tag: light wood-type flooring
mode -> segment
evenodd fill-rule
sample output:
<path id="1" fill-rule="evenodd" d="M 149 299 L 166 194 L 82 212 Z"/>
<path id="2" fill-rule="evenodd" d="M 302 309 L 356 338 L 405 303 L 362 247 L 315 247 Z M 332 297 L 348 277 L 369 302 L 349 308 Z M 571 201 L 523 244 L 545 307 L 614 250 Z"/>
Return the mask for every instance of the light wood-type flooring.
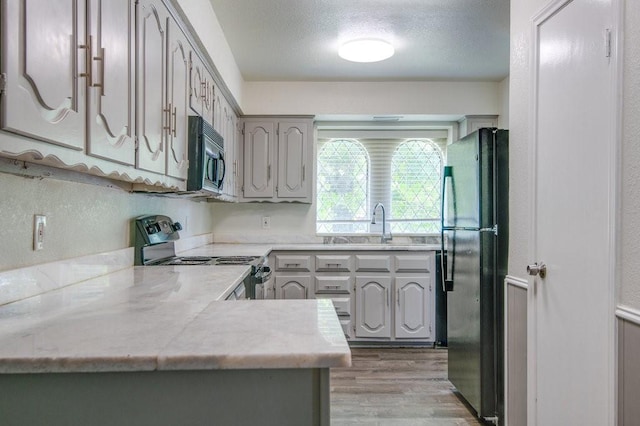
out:
<path id="1" fill-rule="evenodd" d="M 447 380 L 447 350 L 439 348 L 352 348 L 352 367 L 331 369 L 331 426 L 352 425 L 408 426 L 435 425 L 439 426 L 460 425 L 482 425 L 454 393 L 452 384 Z"/>

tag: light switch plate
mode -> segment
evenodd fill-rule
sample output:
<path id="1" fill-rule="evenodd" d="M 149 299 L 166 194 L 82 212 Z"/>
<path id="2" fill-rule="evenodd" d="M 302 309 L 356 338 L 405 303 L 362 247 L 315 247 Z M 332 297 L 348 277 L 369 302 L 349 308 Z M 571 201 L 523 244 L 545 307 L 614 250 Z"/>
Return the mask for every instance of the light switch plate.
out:
<path id="1" fill-rule="evenodd" d="M 44 249 L 44 243 L 46 224 L 46 215 L 34 215 L 33 241 L 33 250 L 37 251 Z"/>

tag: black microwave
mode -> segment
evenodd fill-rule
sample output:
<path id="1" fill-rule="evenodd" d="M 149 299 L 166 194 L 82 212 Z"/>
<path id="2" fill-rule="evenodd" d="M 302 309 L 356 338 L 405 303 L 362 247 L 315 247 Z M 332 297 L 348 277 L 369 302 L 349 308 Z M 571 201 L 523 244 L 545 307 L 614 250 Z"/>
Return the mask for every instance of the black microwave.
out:
<path id="1" fill-rule="evenodd" d="M 210 125 L 201 117 L 194 116 L 189 116 L 189 139 L 188 143 L 189 161 L 187 187 L 187 192 L 198 192 L 204 195 L 217 195 L 221 193 L 223 188 L 226 169 L 224 154 L 224 141 L 222 136 Z"/>

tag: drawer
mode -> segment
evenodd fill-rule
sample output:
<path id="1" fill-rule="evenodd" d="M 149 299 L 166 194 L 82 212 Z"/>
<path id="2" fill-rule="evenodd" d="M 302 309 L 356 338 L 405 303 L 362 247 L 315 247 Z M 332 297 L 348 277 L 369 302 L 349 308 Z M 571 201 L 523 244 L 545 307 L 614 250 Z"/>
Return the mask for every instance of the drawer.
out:
<path id="1" fill-rule="evenodd" d="M 335 309 L 338 316 L 351 316 L 351 298 L 348 296 L 337 296 L 319 295 L 315 297 L 318 299 L 328 299 L 332 300 Z"/>
<path id="2" fill-rule="evenodd" d="M 346 337 L 351 339 L 351 318 L 349 317 L 341 317 L 340 319 L 339 317 L 340 324 Z"/>
<path id="3" fill-rule="evenodd" d="M 275 255 L 276 270 L 299 271 L 311 271 L 311 256 L 307 255 Z"/>
<path id="4" fill-rule="evenodd" d="M 362 271 L 381 272 L 391 272 L 391 255 L 356 255 L 356 271 L 358 272 Z"/>
<path id="5" fill-rule="evenodd" d="M 351 271 L 351 255 L 315 255 L 316 263 L 316 271 L 338 271 L 347 272 Z"/>
<path id="6" fill-rule="evenodd" d="M 352 278 L 349 276 L 343 276 L 339 277 L 315 277 L 315 282 L 316 286 L 315 289 L 316 293 L 349 293 L 352 286 Z"/>
<path id="7" fill-rule="evenodd" d="M 430 260 L 430 256 L 426 255 L 395 255 L 395 272 L 430 272 L 430 268 L 431 264 Z"/>

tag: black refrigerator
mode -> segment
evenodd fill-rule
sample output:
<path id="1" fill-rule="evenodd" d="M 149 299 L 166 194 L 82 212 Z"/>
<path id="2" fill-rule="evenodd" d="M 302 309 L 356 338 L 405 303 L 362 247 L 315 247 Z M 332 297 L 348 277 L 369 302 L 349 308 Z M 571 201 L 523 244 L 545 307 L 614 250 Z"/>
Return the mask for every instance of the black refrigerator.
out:
<path id="1" fill-rule="evenodd" d="M 508 131 L 491 128 L 482 128 L 453 143 L 447 148 L 447 164 L 444 168 L 442 198 L 442 248 L 447 254 L 443 272 L 443 284 L 447 292 L 448 377 L 459 393 L 477 413 L 478 418 L 502 424 L 504 411 L 503 360 L 503 284 L 507 269 L 508 225 Z"/>

